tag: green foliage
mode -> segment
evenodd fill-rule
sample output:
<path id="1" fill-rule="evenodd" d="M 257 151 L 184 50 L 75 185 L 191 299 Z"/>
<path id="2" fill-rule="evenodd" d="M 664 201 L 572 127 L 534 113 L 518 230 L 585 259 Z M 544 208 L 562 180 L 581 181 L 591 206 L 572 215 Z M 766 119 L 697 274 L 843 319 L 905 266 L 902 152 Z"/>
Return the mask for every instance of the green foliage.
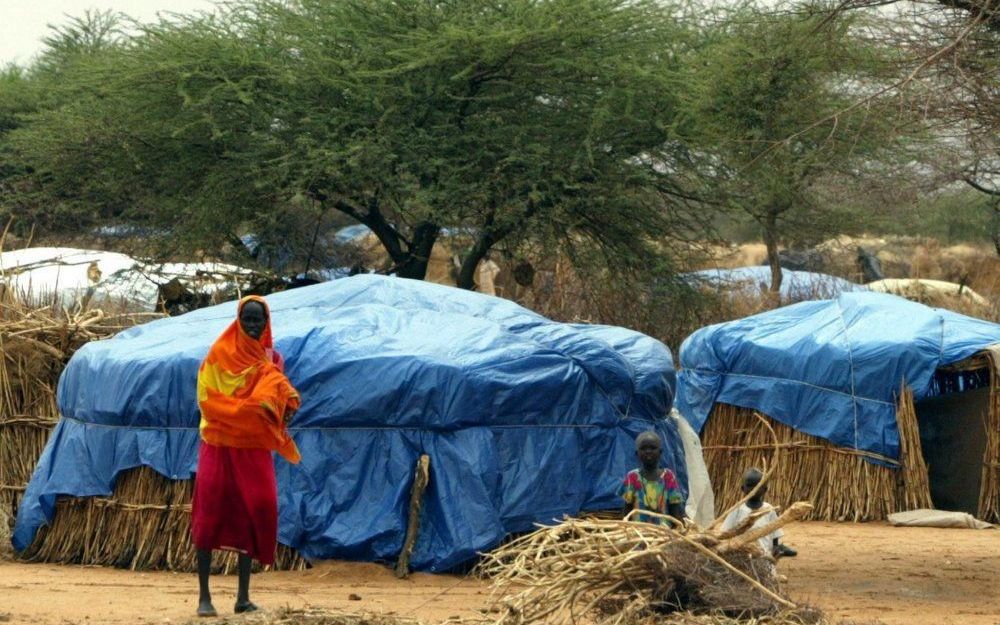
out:
<path id="1" fill-rule="evenodd" d="M 832 211 L 817 187 L 824 180 L 837 175 L 848 182 L 878 168 L 894 142 L 890 117 L 875 109 L 876 103 L 860 108 L 854 103 L 879 84 L 876 71 L 881 64 L 877 51 L 856 36 L 851 18 L 820 10 L 791 13 L 769 13 L 747 5 L 728 13 L 721 26 L 707 31 L 707 42 L 691 65 L 685 129 L 690 143 L 705 155 L 703 167 L 711 172 L 708 178 L 721 202 L 748 215 L 762 229 L 775 272 L 780 234 L 794 232 L 797 243 L 823 237 L 844 223 L 846 215 Z M 777 291 L 780 281 L 772 280 L 772 288 Z"/>
<path id="2" fill-rule="evenodd" d="M 883 233 L 933 238 L 945 243 L 991 243 L 992 221 L 995 217 L 995 199 L 985 194 L 969 189 L 961 189 L 943 192 L 923 198 L 915 205 L 883 215 L 877 224 L 877 230 Z"/>
<path id="3" fill-rule="evenodd" d="M 866 87 L 870 90 L 879 61 L 875 51 L 853 34 L 851 18 L 820 12 L 800 14 L 767 13 L 751 6 L 732 12 L 721 26 L 708 32 L 708 41 L 691 67 L 691 89 L 687 104 L 696 138 L 724 158 L 723 165 L 754 175 L 762 192 L 779 196 L 796 192 L 788 182 L 815 176 L 832 167 L 851 168 L 850 158 L 863 156 L 884 140 L 879 123 L 871 110 L 852 108 Z"/>
<path id="4" fill-rule="evenodd" d="M 0 137 L 21 125 L 21 116 L 32 111 L 36 108 L 36 99 L 29 87 L 28 81 L 24 70 L 16 65 L 0 69 Z"/>
<path id="5" fill-rule="evenodd" d="M 29 172 L 26 163 L 13 154 L 7 140 L 12 132 L 23 125 L 25 116 L 36 111 L 39 105 L 39 97 L 37 89 L 27 76 L 24 70 L 16 66 L 9 66 L 0 70 L 0 206 L 12 206 L 19 202 L 23 192 L 23 185 L 19 182 Z"/>
<path id="6" fill-rule="evenodd" d="M 65 24 L 50 26 L 51 33 L 44 38 L 45 48 L 32 67 L 32 71 L 36 76 L 43 77 L 49 82 L 53 83 L 63 78 L 73 78 L 79 64 L 86 64 L 87 60 L 100 55 L 121 44 L 125 38 L 122 27 L 126 19 L 123 15 L 110 11 L 86 10 L 82 16 L 69 18 Z"/>
<path id="7" fill-rule="evenodd" d="M 123 35 L 121 15 L 93 12 L 54 30 L 45 53 L 30 69 L 11 68 L 0 75 L 0 212 L 53 233 L 109 221 L 161 226 L 172 233 L 160 253 L 221 248 L 242 233 L 255 232 L 272 247 L 311 248 L 315 232 L 347 217 L 374 229 L 400 276 L 422 277 L 431 247 L 443 229 L 462 229 L 463 284 L 470 286 L 475 265 L 490 252 L 521 259 L 540 250 L 649 281 L 674 267 L 672 238 L 705 238 L 719 230 L 746 238 L 763 230 L 771 251 L 784 244 L 808 245 L 833 233 L 870 224 L 838 190 L 882 175 L 901 142 L 881 100 L 854 104 L 882 83 L 887 53 L 859 36 L 858 17 L 807 4 L 781 13 L 744 4 L 709 16 L 683 4 L 644 0 L 243 0 L 214 16 L 174 17 Z"/>
<path id="8" fill-rule="evenodd" d="M 197 17 L 147 26 L 139 36 L 108 46 L 75 45 L 88 38 L 72 37 L 51 56 L 56 67 L 72 67 L 54 87 L 59 104 L 38 114 L 10 139 L 16 152 L 35 167 L 37 188 L 53 205 L 66 206 L 79 218 L 154 221 L 171 226 L 190 247 L 229 241 L 238 230 L 280 226 L 273 217 L 301 197 L 314 202 L 320 212 L 338 210 L 370 226 L 383 242 L 402 275 L 422 276 L 425 258 L 441 227 L 472 228 L 477 234 L 464 259 L 470 272 L 484 255 L 501 243 L 509 248 L 541 238 L 570 248 L 592 244 L 624 267 L 641 267 L 653 253 L 648 241 L 684 224 L 689 214 L 677 196 L 677 175 L 665 173 L 677 155 L 664 148 L 677 110 L 677 60 L 689 37 L 664 7 L 647 0 L 448 1 L 308 0 L 275 3 L 264 0 L 237 5 L 219 17 Z"/>
<path id="9" fill-rule="evenodd" d="M 119 26 L 123 18 L 114 13 L 91 11 L 58 27 L 45 39 L 46 48 L 30 68 L 8 67 L 0 75 L 0 213 L 4 218 L 15 217 L 14 234 L 26 234 L 37 224 L 44 226 L 58 224 L 63 230 L 71 230 L 90 220 L 90 207 L 82 202 L 66 202 L 66 187 L 50 176 L 49 161 L 33 159 L 31 151 L 20 149 L 26 144 L 37 150 L 50 149 L 53 156 L 66 162 L 70 160 L 58 151 L 67 138 L 48 134 L 68 129 L 75 131 L 71 136 L 80 136 L 81 126 L 90 123 L 90 119 L 80 120 L 80 108 L 93 99 L 96 91 L 90 68 L 98 60 L 121 46 Z M 100 176 L 101 172 L 87 168 L 86 155 L 81 162 L 72 162 L 73 169 L 85 176 Z M 65 109 L 69 123 L 50 124 L 55 111 Z M 84 178 L 81 185 L 72 185 L 73 194 L 92 183 Z M 25 144 L 22 139 L 26 136 L 35 137 Z"/>
<path id="10" fill-rule="evenodd" d="M 657 3 L 614 0 L 551 0 L 547 2 L 340 2 L 304 0 L 289 7 L 281 3 L 258 5 L 258 27 L 285 38 L 271 45 L 296 53 L 282 57 L 292 83 L 280 117 L 287 126 L 291 186 L 331 203 L 376 230 L 391 250 L 396 233 L 403 246 L 417 247 L 419 235 L 444 227 L 473 227 L 479 232 L 466 264 L 471 270 L 484 252 L 501 241 L 543 236 L 566 243 L 585 237 L 628 258 L 642 256 L 644 239 L 665 228 L 658 174 L 647 164 L 634 161 L 647 150 L 659 150 L 666 138 L 664 126 L 674 114 L 669 49 L 683 32 Z"/>

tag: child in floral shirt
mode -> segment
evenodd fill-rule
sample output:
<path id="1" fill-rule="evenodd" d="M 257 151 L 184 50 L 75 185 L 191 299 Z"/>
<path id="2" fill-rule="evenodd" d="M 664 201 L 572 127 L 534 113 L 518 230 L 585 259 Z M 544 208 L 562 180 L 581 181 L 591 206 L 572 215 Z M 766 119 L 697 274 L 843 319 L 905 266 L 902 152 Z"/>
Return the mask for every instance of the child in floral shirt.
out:
<path id="1" fill-rule="evenodd" d="M 659 463 L 662 451 L 661 440 L 655 431 L 645 431 L 636 438 L 636 452 L 641 466 L 627 474 L 622 487 L 621 495 L 625 503 L 624 515 L 634 510 L 647 511 L 670 516 L 681 521 L 684 517 L 683 498 L 675 474 L 668 468 L 660 468 Z M 634 520 L 643 521 L 659 524 L 670 524 L 667 519 L 650 515 L 644 515 L 640 512 L 633 516 Z"/>

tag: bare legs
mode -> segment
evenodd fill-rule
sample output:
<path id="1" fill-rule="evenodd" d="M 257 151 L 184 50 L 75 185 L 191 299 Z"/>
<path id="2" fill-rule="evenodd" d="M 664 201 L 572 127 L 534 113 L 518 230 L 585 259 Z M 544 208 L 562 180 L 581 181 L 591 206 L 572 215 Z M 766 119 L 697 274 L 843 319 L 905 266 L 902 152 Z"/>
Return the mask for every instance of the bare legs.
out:
<path id="1" fill-rule="evenodd" d="M 199 603 L 197 612 L 198 616 L 207 617 L 213 617 L 218 614 L 212 604 L 209 586 L 209 578 L 211 570 L 211 550 L 197 550 L 197 565 L 199 584 Z"/>
<path id="2" fill-rule="evenodd" d="M 212 552 L 208 550 L 197 550 L 197 563 L 199 583 L 199 603 L 197 612 L 198 616 L 216 616 L 217 613 L 212 603 L 209 585 Z M 252 565 L 252 559 L 249 555 L 240 553 L 238 557 L 238 589 L 236 603 L 234 609 L 236 613 L 252 612 L 259 608 L 249 600 L 249 583 Z"/>
<path id="3" fill-rule="evenodd" d="M 252 560 L 249 555 L 241 553 L 238 557 L 238 589 L 237 598 L 234 610 L 237 613 L 257 611 L 258 607 L 249 600 L 249 583 L 251 572 Z"/>

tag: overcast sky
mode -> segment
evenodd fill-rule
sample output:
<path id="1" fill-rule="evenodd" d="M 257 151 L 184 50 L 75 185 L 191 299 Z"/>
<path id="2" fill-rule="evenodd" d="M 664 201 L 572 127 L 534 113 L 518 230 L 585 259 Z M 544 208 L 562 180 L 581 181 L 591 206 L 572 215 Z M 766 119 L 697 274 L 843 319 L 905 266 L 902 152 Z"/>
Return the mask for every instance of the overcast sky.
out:
<path id="1" fill-rule="evenodd" d="M 42 38 L 48 34 L 47 24 L 60 24 L 65 22 L 67 15 L 80 16 L 88 9 L 112 10 L 126 14 L 140 21 L 152 21 L 160 11 L 186 13 L 201 10 L 211 10 L 214 4 L 213 0 L 0 0 L 0 67 L 10 62 L 26 63 L 42 49 Z"/>

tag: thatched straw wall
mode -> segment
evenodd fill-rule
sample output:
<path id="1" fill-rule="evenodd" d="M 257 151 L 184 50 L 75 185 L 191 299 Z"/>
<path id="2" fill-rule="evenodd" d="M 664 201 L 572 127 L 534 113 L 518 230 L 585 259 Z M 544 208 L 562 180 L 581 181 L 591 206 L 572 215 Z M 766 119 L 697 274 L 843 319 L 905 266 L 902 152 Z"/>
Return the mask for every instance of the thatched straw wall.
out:
<path id="1" fill-rule="evenodd" d="M 52 525 L 41 530 L 32 545 L 21 555 L 25 560 L 63 563 L 107 565 L 134 570 L 196 571 L 195 552 L 190 535 L 192 480 L 172 481 L 145 466 L 120 473 L 112 497 L 60 498 Z M 305 568 L 305 561 L 292 549 L 279 545 L 273 569 L 290 570 Z M 236 553 L 217 551 L 214 555 L 214 570 L 228 574 L 235 571 Z"/>
<path id="2" fill-rule="evenodd" d="M 756 418 L 754 410 L 718 403 L 707 421 L 703 435 L 703 448 L 714 490 L 718 509 L 726 509 L 741 498 L 742 477 L 747 468 L 775 464 L 774 473 L 768 485 L 767 501 L 783 506 L 802 500 L 813 502 L 814 508 L 809 518 L 836 521 L 859 521 L 883 519 L 889 514 L 904 507 L 900 498 L 899 471 L 867 461 L 864 453 L 838 447 L 826 441 L 800 432 L 766 417 L 777 435 L 777 444 L 783 453 L 774 454 L 774 445 L 769 430 Z M 920 493 L 912 493 L 911 499 L 920 500 Z"/>
<path id="3" fill-rule="evenodd" d="M 989 365 L 990 387 L 989 412 L 986 418 L 986 449 L 984 454 L 978 517 L 991 523 L 1000 523 L 1000 346 L 995 346 L 986 352 Z"/>
<path id="4" fill-rule="evenodd" d="M 0 507 L 12 525 L 23 492 L 58 417 L 55 396 L 57 382 L 64 366 L 76 349 L 92 340 L 108 337 L 125 328 L 149 319 L 151 315 L 99 310 L 67 310 L 60 308 L 51 297 L 48 304 L 26 304 L 0 284 Z"/>
<path id="5" fill-rule="evenodd" d="M 0 421 L 0 507 L 4 511 L 8 524 L 12 524 L 20 498 L 57 417 L 54 394 L 55 383 L 62 368 L 65 353 L 63 336 L 70 332 L 30 317 L 32 311 L 25 310 L 5 291 L 0 293 Z"/>
<path id="6" fill-rule="evenodd" d="M 768 501 L 783 506 L 802 499 L 814 503 L 811 519 L 833 521 L 856 521 L 881 520 L 896 511 L 933 507 L 927 469 L 921 447 L 918 422 L 912 392 L 905 387 L 897 406 L 897 423 L 900 431 L 901 451 L 899 462 L 878 455 L 837 446 L 827 441 L 798 431 L 768 418 L 778 438 L 777 444 L 783 453 L 773 454 L 774 441 L 753 410 L 725 404 L 716 404 L 706 423 L 702 437 L 705 456 L 719 508 L 723 510 L 739 499 L 743 473 L 749 467 L 774 462 L 778 465 L 769 484 Z M 985 425 L 987 437 L 978 517 L 991 522 L 1000 521 L 1000 376 L 997 365 L 1000 361 L 1000 351 L 987 360 L 981 355 L 957 366 L 959 371 L 991 363 L 990 374 L 991 388 L 989 413 Z"/>

